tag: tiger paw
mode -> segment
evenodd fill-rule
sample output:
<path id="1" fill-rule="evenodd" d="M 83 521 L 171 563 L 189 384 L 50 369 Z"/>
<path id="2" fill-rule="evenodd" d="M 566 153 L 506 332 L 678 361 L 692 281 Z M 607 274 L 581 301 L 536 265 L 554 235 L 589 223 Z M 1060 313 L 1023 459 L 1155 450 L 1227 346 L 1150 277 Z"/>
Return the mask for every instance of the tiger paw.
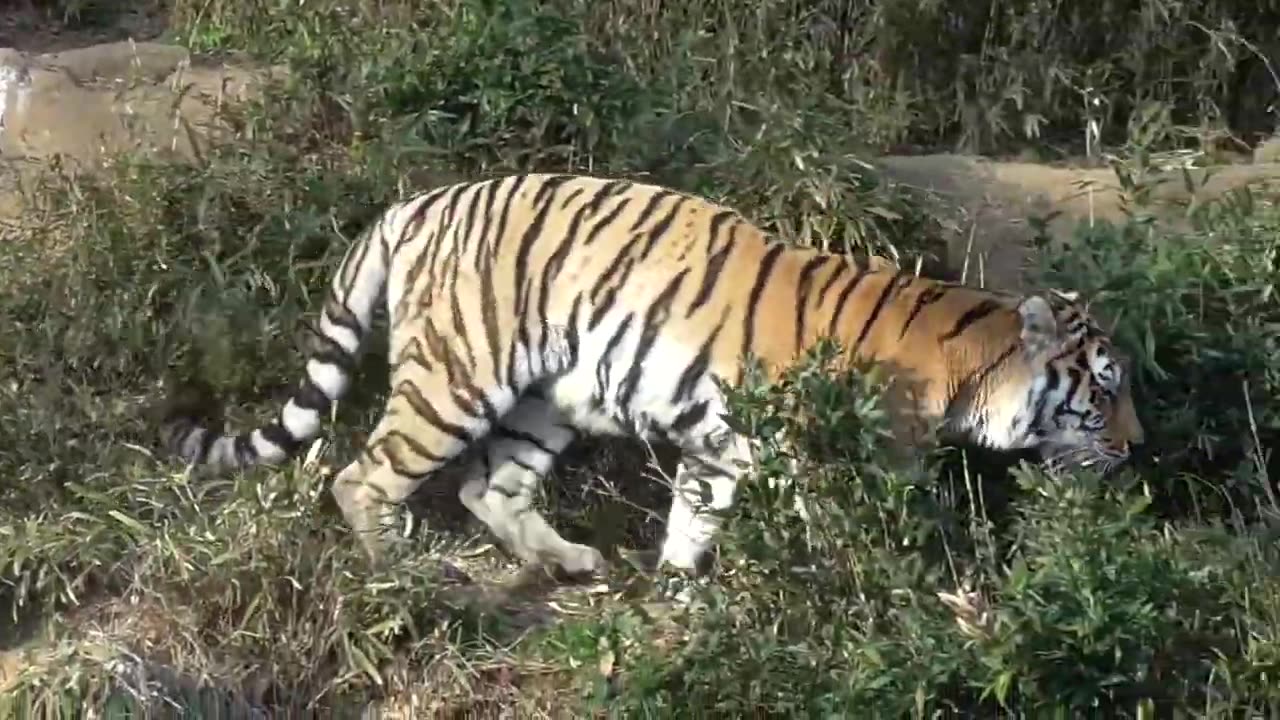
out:
<path id="1" fill-rule="evenodd" d="M 674 604 L 682 608 L 691 609 L 700 605 L 697 601 L 697 593 L 710 584 L 706 576 L 695 574 L 669 566 L 664 566 L 659 569 L 654 585 L 657 595 L 663 600 Z"/>
<path id="2" fill-rule="evenodd" d="M 573 577 L 580 577 L 601 578 L 608 574 L 608 564 L 602 553 L 594 547 L 576 544 L 570 544 L 558 559 L 558 564 L 562 572 Z"/>

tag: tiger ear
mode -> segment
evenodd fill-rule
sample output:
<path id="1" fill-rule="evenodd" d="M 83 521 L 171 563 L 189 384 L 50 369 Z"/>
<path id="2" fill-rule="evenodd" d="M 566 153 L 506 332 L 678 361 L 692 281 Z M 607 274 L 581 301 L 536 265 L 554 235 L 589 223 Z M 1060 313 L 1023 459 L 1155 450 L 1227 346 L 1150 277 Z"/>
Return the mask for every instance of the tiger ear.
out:
<path id="1" fill-rule="evenodd" d="M 1027 355 L 1034 358 L 1050 352 L 1056 345 L 1059 338 L 1057 322 L 1049 303 L 1042 296 L 1034 295 L 1026 298 L 1019 303 L 1018 310 L 1022 323 L 1021 337 L 1024 349 Z"/>
<path id="2" fill-rule="evenodd" d="M 1057 299 L 1065 303 L 1080 307 L 1085 315 L 1089 314 L 1093 297 L 1085 297 L 1078 291 L 1074 290 L 1070 291 L 1058 289 L 1050 289 L 1050 293 Z"/>

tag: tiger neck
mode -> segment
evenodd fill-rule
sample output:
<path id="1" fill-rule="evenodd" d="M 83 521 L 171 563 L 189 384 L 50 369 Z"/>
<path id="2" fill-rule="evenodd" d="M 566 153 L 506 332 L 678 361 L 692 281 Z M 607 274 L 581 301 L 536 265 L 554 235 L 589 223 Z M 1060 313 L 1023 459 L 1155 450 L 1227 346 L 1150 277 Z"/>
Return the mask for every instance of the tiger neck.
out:
<path id="1" fill-rule="evenodd" d="M 1044 378 L 1033 373 L 1020 358 L 1022 346 L 1015 335 L 1015 340 L 994 339 L 981 343 L 982 350 L 952 364 L 948 377 L 947 399 L 942 415 L 942 434 L 955 439 L 963 439 L 993 450 L 1015 450 L 1028 447 L 1031 437 L 1029 433 L 1035 420 L 1033 399 L 1043 392 Z"/>
<path id="2" fill-rule="evenodd" d="M 1043 378 L 1035 377 L 1021 356 L 1020 317 L 1006 294 L 938 284 L 907 272 L 881 271 L 863 272 L 848 306 L 840 309 L 837 299 L 814 297 L 813 302 L 837 303 L 831 311 L 840 322 L 833 324 L 835 338 L 846 351 L 846 363 L 872 361 L 894 379 L 887 401 L 917 417 L 921 424 L 933 425 L 941 436 L 971 442 L 1000 451 L 1027 447 L 1029 427 L 1033 420 L 1029 399 L 1042 392 Z M 919 301 L 928 293 L 944 291 L 948 294 L 977 295 L 963 305 L 970 310 L 989 298 L 1002 306 L 952 339 L 943 338 L 961 322 L 952 312 L 938 316 L 937 309 Z"/>

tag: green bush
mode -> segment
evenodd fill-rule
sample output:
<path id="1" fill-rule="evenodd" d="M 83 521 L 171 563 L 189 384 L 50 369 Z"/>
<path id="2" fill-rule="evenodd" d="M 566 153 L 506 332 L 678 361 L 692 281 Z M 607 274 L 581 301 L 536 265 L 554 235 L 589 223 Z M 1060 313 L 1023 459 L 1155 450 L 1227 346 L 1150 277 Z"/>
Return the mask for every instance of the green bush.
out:
<path id="1" fill-rule="evenodd" d="M 823 0 L 819 2 L 768 0 L 749 5 L 700 2 L 671 7 L 633 0 L 549 0 L 496 3 L 470 0 L 430 3 L 325 0 L 300 13 L 289 0 L 174 0 L 174 23 L 180 37 L 198 47 L 236 47 L 340 73 L 358 73 L 392 59 L 401 61 L 392 74 L 404 80 L 410 103 L 439 90 L 457 94 L 443 101 L 468 105 L 478 84 L 443 82 L 418 73 L 441 46 L 464 45 L 490 54 L 471 55 L 472 71 L 497 91 L 531 86 L 527 70 L 542 60 L 570 55 L 586 60 L 565 80 L 568 92 L 585 91 L 607 76 L 611 86 L 588 114 L 605 134 L 629 118 L 612 115 L 630 86 L 659 91 L 665 109 L 708 129 L 777 105 L 813 110 L 859 142 L 874 148 L 951 145 L 987 152 L 1048 142 L 1080 149 L 1086 125 L 1095 121 L 1104 142 L 1124 142 L 1128 118 L 1139 112 L 1166 112 L 1173 121 L 1163 141 L 1181 146 L 1213 146 L 1231 133 L 1251 141 L 1275 131 L 1274 103 L 1280 88 L 1274 69 L 1275 39 L 1265 33 L 1279 22 L 1275 7 L 1227 2 L 1179 3 L 1166 0 L 1109 0 L 1099 5 L 1071 5 L 1045 0 L 937 2 L 933 0 Z M 379 26 L 400 54 L 382 55 L 387 43 L 347 42 L 367 26 Z M 528 47 L 526 59 L 512 59 L 503 48 Z M 393 79 L 375 70 L 371 78 Z"/>
<path id="2" fill-rule="evenodd" d="M 875 384 L 860 372 L 831 370 L 820 352 L 773 384 L 758 384 L 735 396 L 733 414 L 762 444 L 760 469 L 743 488 L 741 503 L 725 536 L 717 580 L 698 595 L 704 609 L 675 621 L 685 626 L 688 638 L 675 651 L 654 649 L 654 625 L 634 622 L 635 610 L 622 610 L 608 621 L 630 648 L 621 694 L 610 709 L 641 716 L 751 713 L 758 707 L 780 714 L 829 715 L 872 706 L 885 715 L 926 714 L 942 709 L 969 714 L 1095 708 L 1126 716 L 1150 707 L 1187 709 L 1263 707 L 1280 701 L 1273 680 L 1277 666 L 1277 555 L 1266 527 L 1243 528 L 1234 534 L 1209 527 L 1164 523 L 1148 511 L 1153 489 L 1129 473 L 1127 486 L 1116 486 L 1088 473 L 1053 478 L 1028 466 L 1014 472 L 1019 488 L 1008 533 L 993 538 L 980 523 L 959 523 L 956 503 L 932 475 L 912 478 L 885 464 L 880 451 L 886 431 Z M 801 492 L 811 515 L 806 523 L 794 511 L 790 493 Z M 803 477 L 803 486 L 779 492 L 767 480 Z M 782 462 L 784 439 L 797 448 L 794 475 Z"/>

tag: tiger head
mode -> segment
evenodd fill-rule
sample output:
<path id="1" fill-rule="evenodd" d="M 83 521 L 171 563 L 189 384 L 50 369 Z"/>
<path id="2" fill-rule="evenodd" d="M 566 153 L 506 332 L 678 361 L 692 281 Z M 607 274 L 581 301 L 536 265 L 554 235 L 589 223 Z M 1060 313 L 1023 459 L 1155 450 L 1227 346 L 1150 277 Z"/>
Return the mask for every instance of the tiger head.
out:
<path id="1" fill-rule="evenodd" d="M 1050 291 L 1051 301 L 1037 295 L 1022 300 L 1017 308 L 1022 321 L 1022 347 L 1031 375 L 1030 407 L 1024 410 L 1023 446 L 1035 446 L 1050 469 L 1075 465 L 1095 468 L 1106 474 L 1129 458 L 1132 446 L 1141 444 L 1145 436 L 1131 396 L 1128 358 L 1113 347 L 1111 341 L 1077 302 L 1077 293 Z"/>

